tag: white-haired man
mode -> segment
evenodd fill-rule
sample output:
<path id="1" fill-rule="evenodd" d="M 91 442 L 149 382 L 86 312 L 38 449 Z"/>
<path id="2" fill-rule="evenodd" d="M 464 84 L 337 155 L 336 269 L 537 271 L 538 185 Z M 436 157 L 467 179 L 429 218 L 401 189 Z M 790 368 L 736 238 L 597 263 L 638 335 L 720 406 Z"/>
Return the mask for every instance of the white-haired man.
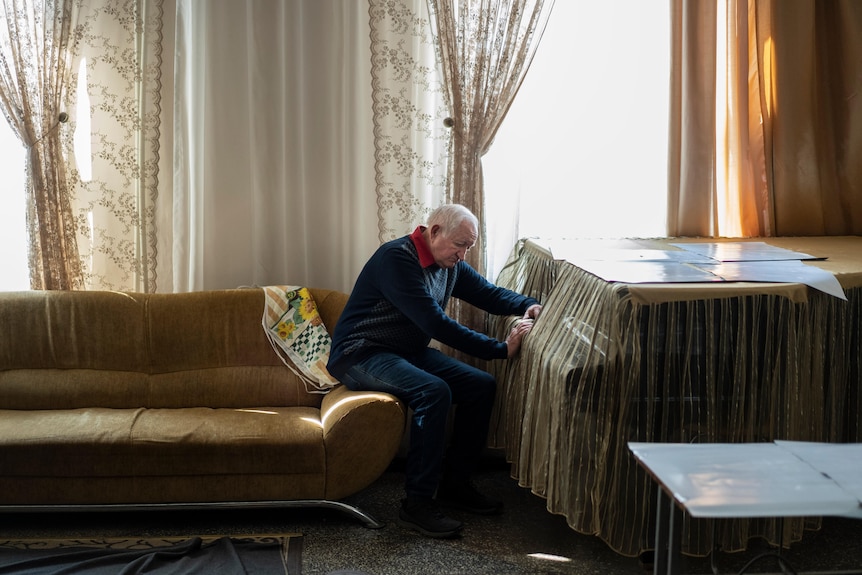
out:
<path id="1" fill-rule="evenodd" d="M 504 359 L 514 356 L 542 309 L 537 300 L 494 285 L 471 268 L 463 259 L 478 237 L 478 223 L 475 215 L 462 205 L 446 204 L 432 211 L 426 226 L 418 226 L 413 233 L 382 245 L 363 267 L 335 330 L 328 369 L 349 389 L 382 391 L 394 395 L 413 410 L 406 467 L 405 497 L 399 511 L 398 524 L 432 537 L 453 537 L 460 532 L 464 524 L 443 514 L 438 503 L 483 515 L 500 512 L 502 504 L 479 493 L 469 479 L 484 448 L 497 385 L 492 375 L 448 356 L 428 345 L 433 339 L 481 359 Z M 524 316 L 503 342 L 462 326 L 444 313 L 450 297 L 458 298 L 494 315 L 519 315 Z M 452 404 L 457 405 L 449 450 L 445 452 L 447 417 Z"/>

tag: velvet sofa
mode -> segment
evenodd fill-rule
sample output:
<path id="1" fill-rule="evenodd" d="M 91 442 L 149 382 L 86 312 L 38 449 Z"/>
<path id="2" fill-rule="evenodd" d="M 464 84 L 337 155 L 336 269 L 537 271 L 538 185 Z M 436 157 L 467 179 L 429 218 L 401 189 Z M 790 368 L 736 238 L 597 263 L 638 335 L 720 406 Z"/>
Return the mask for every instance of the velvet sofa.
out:
<path id="1" fill-rule="evenodd" d="M 262 289 L 239 289 L 172 294 L 38 291 L 0 293 L 0 512 L 64 509 L 103 509 L 174 506 L 286 506 L 315 505 L 347 511 L 374 527 L 381 525 L 359 509 L 340 500 L 362 490 L 382 474 L 398 450 L 404 429 L 405 409 L 394 397 L 385 394 L 352 392 L 339 384 L 327 393 L 312 392 L 275 352 L 260 325 L 265 302 Z M 333 290 L 310 289 L 324 324 L 331 333 L 348 296 Z"/>

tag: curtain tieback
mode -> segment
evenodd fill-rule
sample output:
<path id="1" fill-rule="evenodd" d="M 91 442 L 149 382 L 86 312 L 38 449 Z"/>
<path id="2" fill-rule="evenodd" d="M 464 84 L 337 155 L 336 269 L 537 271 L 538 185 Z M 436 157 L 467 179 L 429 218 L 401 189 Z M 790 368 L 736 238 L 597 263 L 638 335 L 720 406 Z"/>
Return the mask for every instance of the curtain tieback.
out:
<path id="1" fill-rule="evenodd" d="M 46 132 L 31 144 L 27 146 L 28 150 L 33 148 L 59 127 L 59 125 L 68 122 L 69 118 L 68 113 L 64 112 L 60 112 L 58 116 L 57 122 Z"/>

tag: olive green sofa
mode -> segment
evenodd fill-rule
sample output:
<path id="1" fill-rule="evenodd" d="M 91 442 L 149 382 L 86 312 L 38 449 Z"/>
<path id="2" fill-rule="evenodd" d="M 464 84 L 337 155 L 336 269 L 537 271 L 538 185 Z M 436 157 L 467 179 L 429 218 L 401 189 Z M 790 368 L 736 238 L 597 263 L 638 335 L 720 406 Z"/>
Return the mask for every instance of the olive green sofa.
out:
<path id="1" fill-rule="evenodd" d="M 265 303 L 262 289 L 240 289 L 171 294 L 148 294 L 101 291 L 29 291 L 0 293 L 0 512 L 164 507 L 259 506 L 317 506 L 341 509 L 376 528 L 382 524 L 343 499 L 367 487 L 385 471 L 398 450 L 405 425 L 405 406 L 387 394 L 352 392 L 340 384 L 326 394 L 309 392 L 303 382 L 281 361 L 264 333 L 261 321 Z M 326 289 L 310 289 L 325 326 L 331 333 L 348 295 Z"/>

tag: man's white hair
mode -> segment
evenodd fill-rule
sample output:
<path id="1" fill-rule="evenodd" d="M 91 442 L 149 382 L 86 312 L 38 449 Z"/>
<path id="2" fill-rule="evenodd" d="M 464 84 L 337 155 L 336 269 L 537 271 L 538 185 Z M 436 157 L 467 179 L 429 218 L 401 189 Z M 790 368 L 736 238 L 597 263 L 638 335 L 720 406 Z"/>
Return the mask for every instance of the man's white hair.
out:
<path id="1" fill-rule="evenodd" d="M 470 221 L 478 229 L 478 219 L 469 209 L 462 205 L 458 204 L 444 204 L 433 210 L 429 217 L 428 226 L 439 225 L 444 233 L 444 236 L 461 226 L 464 221 Z"/>

